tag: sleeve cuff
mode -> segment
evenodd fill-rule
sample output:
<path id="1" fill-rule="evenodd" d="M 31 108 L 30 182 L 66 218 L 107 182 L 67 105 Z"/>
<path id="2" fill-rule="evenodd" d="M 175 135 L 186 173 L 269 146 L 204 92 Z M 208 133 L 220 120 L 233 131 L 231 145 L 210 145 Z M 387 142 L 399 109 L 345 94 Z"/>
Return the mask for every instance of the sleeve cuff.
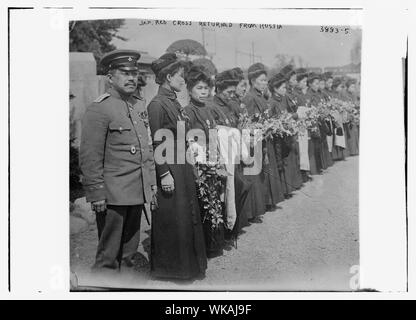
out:
<path id="1" fill-rule="evenodd" d="M 157 173 L 159 178 L 161 178 L 165 176 L 169 173 L 170 173 L 169 166 L 165 163 L 166 164 L 158 165 L 156 167 Z"/>
<path id="2" fill-rule="evenodd" d="M 98 185 L 86 186 L 84 188 L 86 194 L 86 198 L 87 202 L 93 202 L 103 200 L 107 199 L 106 198 L 106 191 L 103 183 Z"/>

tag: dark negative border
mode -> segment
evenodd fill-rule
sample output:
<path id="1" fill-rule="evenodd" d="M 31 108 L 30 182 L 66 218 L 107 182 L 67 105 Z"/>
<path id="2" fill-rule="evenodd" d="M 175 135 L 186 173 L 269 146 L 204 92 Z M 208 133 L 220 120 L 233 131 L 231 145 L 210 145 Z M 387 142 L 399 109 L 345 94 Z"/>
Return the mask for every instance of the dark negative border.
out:
<path id="1" fill-rule="evenodd" d="M 11 10 L 33 10 L 35 7 L 8 7 L 8 291 L 11 292 L 11 241 L 10 237 L 11 233 L 11 213 L 10 192 L 11 182 L 10 153 L 11 149 L 10 138 L 10 14 Z M 407 198 L 407 176 L 408 168 L 407 159 L 408 137 L 408 133 L 407 120 L 408 116 L 407 111 L 408 104 L 407 100 L 408 80 L 408 51 L 406 51 L 406 56 L 404 66 L 404 110 L 405 132 L 405 173 L 406 221 L 406 261 L 407 292 L 408 290 L 408 221 Z M 260 8 L 258 9 L 271 10 L 350 10 L 363 10 L 363 8 Z M 89 7 L 89 9 L 159 9 L 177 9 L 173 7 L 169 8 L 135 7 Z M 44 9 L 73 9 L 73 7 L 44 7 Z M 102 288 L 105 290 L 114 291 L 129 291 L 131 290 L 115 289 Z M 80 291 L 88 290 L 88 288 L 80 288 Z M 142 290 L 138 289 L 131 291 L 144 291 Z M 194 8 L 182 8 L 185 9 L 196 9 Z M 152 290 L 144 290 L 145 291 L 154 291 Z"/>
<path id="2" fill-rule="evenodd" d="M 406 49 L 406 55 L 404 59 L 403 67 L 404 79 L 404 112 L 405 150 L 405 199 L 406 221 L 406 292 L 408 292 L 409 266 L 409 261 L 408 240 L 408 236 L 409 232 L 408 227 L 408 188 L 407 190 L 408 184 L 408 40 L 407 38 Z"/>

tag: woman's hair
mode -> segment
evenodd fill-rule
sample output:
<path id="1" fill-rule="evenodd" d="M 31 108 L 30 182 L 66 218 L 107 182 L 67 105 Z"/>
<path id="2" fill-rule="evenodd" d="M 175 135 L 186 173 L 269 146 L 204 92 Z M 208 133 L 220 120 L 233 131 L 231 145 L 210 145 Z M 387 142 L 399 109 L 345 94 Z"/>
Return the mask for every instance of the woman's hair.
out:
<path id="1" fill-rule="evenodd" d="M 200 82 L 204 82 L 205 83 L 210 87 L 212 87 L 212 81 L 206 69 L 202 66 L 198 66 L 194 65 L 189 70 L 186 75 L 186 82 L 188 91 L 191 91 L 194 87 L 196 85 Z"/>
<path id="2" fill-rule="evenodd" d="M 229 69 L 231 70 L 226 70 L 216 75 L 215 80 L 215 91 L 216 93 L 220 93 L 227 89 L 229 87 L 233 86 L 237 86 L 240 81 L 241 76 L 240 78 L 238 71 L 237 73 L 234 69 Z"/>
<path id="3" fill-rule="evenodd" d="M 286 84 L 287 79 L 286 75 L 282 74 L 283 73 L 278 73 L 269 79 L 268 85 L 270 92 L 274 93 L 274 89 L 279 89 L 285 82 Z"/>
<path id="4" fill-rule="evenodd" d="M 296 76 L 297 82 L 299 82 L 303 80 L 303 79 L 308 78 L 308 73 L 307 69 L 303 68 L 298 68 L 296 71 L 297 78 Z"/>
<path id="5" fill-rule="evenodd" d="M 318 80 L 318 81 L 320 80 L 320 76 L 316 73 L 312 72 L 312 74 L 311 72 L 308 78 L 308 82 L 307 80 L 308 85 L 312 84 L 315 81 L 313 80 Z"/>
<path id="6" fill-rule="evenodd" d="M 189 64 L 183 61 L 176 61 L 160 70 L 156 75 L 155 78 L 155 82 L 160 85 L 162 85 L 167 79 L 168 74 L 169 75 L 173 75 L 172 76 L 182 69 L 183 67 L 185 75 Z"/>
<path id="7" fill-rule="evenodd" d="M 338 77 L 339 78 L 334 78 L 333 80 L 332 89 L 337 89 L 337 87 L 344 84 L 344 83 L 343 79 Z"/>
<path id="8" fill-rule="evenodd" d="M 248 78 L 250 85 L 252 84 L 252 80 L 254 80 L 258 78 L 259 76 L 263 74 L 267 76 L 267 71 L 265 67 L 262 63 L 255 63 L 248 68 Z"/>

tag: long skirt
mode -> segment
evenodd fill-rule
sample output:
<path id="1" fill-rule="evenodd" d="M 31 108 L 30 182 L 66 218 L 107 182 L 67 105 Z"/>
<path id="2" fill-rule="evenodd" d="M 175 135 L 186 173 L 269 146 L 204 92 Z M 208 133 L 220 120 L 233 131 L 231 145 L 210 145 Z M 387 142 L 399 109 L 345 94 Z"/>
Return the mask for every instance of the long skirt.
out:
<path id="1" fill-rule="evenodd" d="M 332 155 L 330 154 L 328 145 L 326 137 L 326 135 L 321 138 L 321 154 L 323 165 L 323 169 L 326 169 L 333 165 Z"/>
<path id="2" fill-rule="evenodd" d="M 350 153 L 351 156 L 354 156 L 359 154 L 359 137 L 358 126 L 355 124 L 350 124 L 349 127 L 350 138 L 347 141 L 348 146 Z"/>
<path id="3" fill-rule="evenodd" d="M 264 196 L 262 178 L 262 173 L 255 175 L 246 175 L 245 177 L 248 182 L 252 185 L 252 192 L 249 193 L 247 201 L 251 208 L 247 212 L 247 219 L 250 220 L 255 218 L 264 214 L 266 210 L 266 206 Z"/>
<path id="4" fill-rule="evenodd" d="M 348 123 L 344 123 L 343 126 L 345 139 L 346 145 L 345 151 L 344 149 L 345 155 L 346 157 L 350 156 L 351 152 L 350 151 L 350 147 L 348 141 L 351 140 L 351 136 L 349 124 Z"/>
<path id="5" fill-rule="evenodd" d="M 308 150 L 309 154 L 310 166 L 310 173 L 311 175 L 315 175 L 320 174 L 323 168 L 322 152 L 321 141 L 320 137 L 312 137 L 309 141 Z"/>
<path id="6" fill-rule="evenodd" d="M 333 139 L 332 158 L 335 161 L 345 160 L 345 159 L 347 155 L 345 148 L 342 146 L 341 145 L 345 145 L 346 146 L 347 140 L 346 142 L 345 131 L 342 132 L 344 136 L 344 137 L 336 135 L 336 131 L 334 132 Z M 340 145 L 337 145 L 336 142 L 339 137 L 340 139 Z M 344 143 L 345 140 L 345 144 Z"/>
<path id="7" fill-rule="evenodd" d="M 268 162 L 263 164 L 263 178 L 264 194 L 265 202 L 266 206 L 273 206 L 285 199 L 283 189 L 283 184 L 279 173 L 275 147 L 272 139 L 265 139 L 264 145 L 266 149 Z"/>
<path id="8" fill-rule="evenodd" d="M 243 174 L 243 169 L 242 165 L 238 164 L 235 168 L 235 174 L 234 178 L 235 184 L 235 201 L 236 205 L 237 217 L 234 227 L 231 234 L 237 235 L 245 226 L 249 225 L 248 219 L 252 217 L 253 203 L 255 195 L 255 191 L 253 187 L 253 182 Z"/>
<path id="9" fill-rule="evenodd" d="M 175 182 L 175 189 L 173 193 L 166 193 L 161 190 L 158 194 L 158 209 L 152 212 L 151 247 L 151 274 L 156 277 L 163 278 L 188 279 L 203 276 L 207 267 L 207 262 L 206 249 L 203 229 L 192 168 L 190 164 L 172 164 L 168 166 Z M 158 184 L 160 189 L 160 178 Z"/>
<path id="10" fill-rule="evenodd" d="M 286 157 L 283 160 L 283 164 L 282 168 L 283 174 L 283 181 L 285 186 L 284 191 L 285 189 L 285 194 L 289 194 L 295 190 L 299 189 L 302 185 L 303 182 L 302 175 L 300 168 L 299 145 L 297 142 L 295 137 L 290 137 L 288 140 L 290 150 Z"/>

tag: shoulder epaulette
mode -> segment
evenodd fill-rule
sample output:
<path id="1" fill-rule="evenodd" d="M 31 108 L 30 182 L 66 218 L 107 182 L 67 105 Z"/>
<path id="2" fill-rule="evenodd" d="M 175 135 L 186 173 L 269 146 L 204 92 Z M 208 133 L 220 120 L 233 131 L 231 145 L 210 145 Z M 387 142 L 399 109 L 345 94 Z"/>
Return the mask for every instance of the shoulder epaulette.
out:
<path id="1" fill-rule="evenodd" d="M 101 102 L 110 96 L 110 94 L 109 93 L 105 93 L 103 94 L 94 100 L 94 102 L 98 103 Z"/>

